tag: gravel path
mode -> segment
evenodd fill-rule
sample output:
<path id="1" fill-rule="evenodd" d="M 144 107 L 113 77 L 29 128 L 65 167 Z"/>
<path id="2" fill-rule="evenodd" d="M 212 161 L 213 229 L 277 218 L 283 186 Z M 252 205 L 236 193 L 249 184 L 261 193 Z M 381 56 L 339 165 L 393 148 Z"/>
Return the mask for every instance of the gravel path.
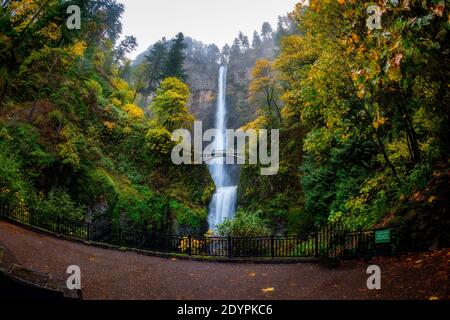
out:
<path id="1" fill-rule="evenodd" d="M 443 261 L 427 260 L 418 269 L 402 263 L 406 258 L 379 259 L 377 262 L 383 272 L 388 269 L 388 273 L 382 273 L 383 290 L 369 291 L 366 287 L 366 269 L 373 262 L 346 262 L 337 269 L 330 269 L 314 263 L 282 264 L 240 264 L 200 262 L 187 260 L 167 259 L 140 255 L 132 253 L 109 250 L 62 240 L 30 231 L 8 223 L 0 221 L 0 246 L 4 247 L 6 263 L 17 263 L 37 271 L 48 273 L 60 279 L 66 279 L 65 269 L 70 265 L 77 265 L 81 267 L 83 299 L 187 299 L 192 300 L 225 299 L 237 300 L 256 299 L 425 299 L 431 297 L 448 298 L 448 270 L 436 270 L 436 264 L 441 265 Z M 448 262 L 450 250 L 438 256 Z M 427 283 L 426 287 L 420 287 L 421 283 Z M 428 272 L 419 272 L 423 267 Z M 439 278 L 435 272 L 441 272 Z"/>

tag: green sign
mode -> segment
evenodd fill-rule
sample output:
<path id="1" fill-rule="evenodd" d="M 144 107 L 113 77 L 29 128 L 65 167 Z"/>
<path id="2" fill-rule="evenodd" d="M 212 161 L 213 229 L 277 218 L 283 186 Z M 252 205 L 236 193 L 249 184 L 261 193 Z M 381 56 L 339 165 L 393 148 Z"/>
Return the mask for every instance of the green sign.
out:
<path id="1" fill-rule="evenodd" d="M 389 229 L 385 229 L 383 230 L 376 230 L 375 233 L 375 243 L 377 244 L 390 243 L 391 237 L 391 230 Z"/>

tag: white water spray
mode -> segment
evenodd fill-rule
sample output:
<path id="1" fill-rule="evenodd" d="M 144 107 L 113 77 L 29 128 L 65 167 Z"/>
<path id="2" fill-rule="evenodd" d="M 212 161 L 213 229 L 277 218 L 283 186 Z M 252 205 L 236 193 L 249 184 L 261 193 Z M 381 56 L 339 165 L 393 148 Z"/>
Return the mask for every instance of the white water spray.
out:
<path id="1" fill-rule="evenodd" d="M 216 191 L 210 204 L 208 220 L 210 230 L 215 230 L 217 225 L 222 223 L 227 219 L 233 218 L 236 209 L 237 193 L 237 185 L 232 185 L 231 172 L 231 168 L 225 164 L 227 157 L 222 157 L 212 160 L 208 167 L 216 187 Z M 215 127 L 221 133 L 215 140 L 213 150 L 223 152 L 226 148 L 227 143 L 226 138 L 226 118 L 227 114 L 226 103 L 226 89 L 227 67 L 221 65 L 219 73 L 218 97 L 215 121 Z"/>

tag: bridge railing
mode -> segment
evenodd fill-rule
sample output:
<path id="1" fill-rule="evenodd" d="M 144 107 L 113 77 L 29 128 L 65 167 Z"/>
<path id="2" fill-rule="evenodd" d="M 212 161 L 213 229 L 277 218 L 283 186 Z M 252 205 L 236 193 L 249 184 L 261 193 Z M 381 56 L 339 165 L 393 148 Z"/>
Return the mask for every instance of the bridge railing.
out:
<path id="1" fill-rule="evenodd" d="M 102 226 L 61 216 L 55 216 L 15 203 L 0 199 L 0 217 L 20 224 L 76 239 L 91 242 L 100 243 L 155 252 L 204 256 L 233 259 L 246 258 L 266 258 L 270 259 L 285 258 L 320 257 L 346 258 L 347 259 L 403 253 L 410 249 L 407 233 L 402 227 L 392 227 L 388 229 L 376 229 L 349 231 L 339 225 L 329 226 L 311 234 L 299 236 L 239 237 L 177 235 L 138 231 L 124 230 L 107 226 Z M 377 241 L 377 232 L 384 232 L 385 237 L 389 229 L 389 239 L 384 239 L 384 242 Z"/>

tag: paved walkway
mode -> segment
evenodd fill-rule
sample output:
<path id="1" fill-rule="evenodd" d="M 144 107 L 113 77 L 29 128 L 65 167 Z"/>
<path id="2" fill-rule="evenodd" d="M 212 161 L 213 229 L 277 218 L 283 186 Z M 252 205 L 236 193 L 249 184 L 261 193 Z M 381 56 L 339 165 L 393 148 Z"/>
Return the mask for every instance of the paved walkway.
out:
<path id="1" fill-rule="evenodd" d="M 382 269 L 382 291 L 369 291 L 366 287 L 366 268 L 373 262 L 346 262 L 337 269 L 330 269 L 314 263 L 282 264 L 238 264 L 201 262 L 159 258 L 112 250 L 108 250 L 73 242 L 66 241 L 30 231 L 8 223 L 0 221 L 0 246 L 4 247 L 6 262 L 19 264 L 37 271 L 48 273 L 62 279 L 66 279 L 65 269 L 70 265 L 79 265 L 82 273 L 82 290 L 84 299 L 237 299 L 387 299 L 395 298 L 410 299 L 425 299 L 436 296 L 440 299 L 448 297 L 448 287 L 444 286 L 448 283 L 448 269 L 442 275 L 442 270 L 435 270 L 442 262 L 424 258 L 426 263 L 417 268 L 401 264 L 405 259 L 392 258 L 376 261 Z M 441 258 L 448 262 L 450 251 L 445 251 Z M 425 288 L 420 287 L 421 283 L 429 283 Z M 423 267 L 428 272 L 421 272 Z"/>

